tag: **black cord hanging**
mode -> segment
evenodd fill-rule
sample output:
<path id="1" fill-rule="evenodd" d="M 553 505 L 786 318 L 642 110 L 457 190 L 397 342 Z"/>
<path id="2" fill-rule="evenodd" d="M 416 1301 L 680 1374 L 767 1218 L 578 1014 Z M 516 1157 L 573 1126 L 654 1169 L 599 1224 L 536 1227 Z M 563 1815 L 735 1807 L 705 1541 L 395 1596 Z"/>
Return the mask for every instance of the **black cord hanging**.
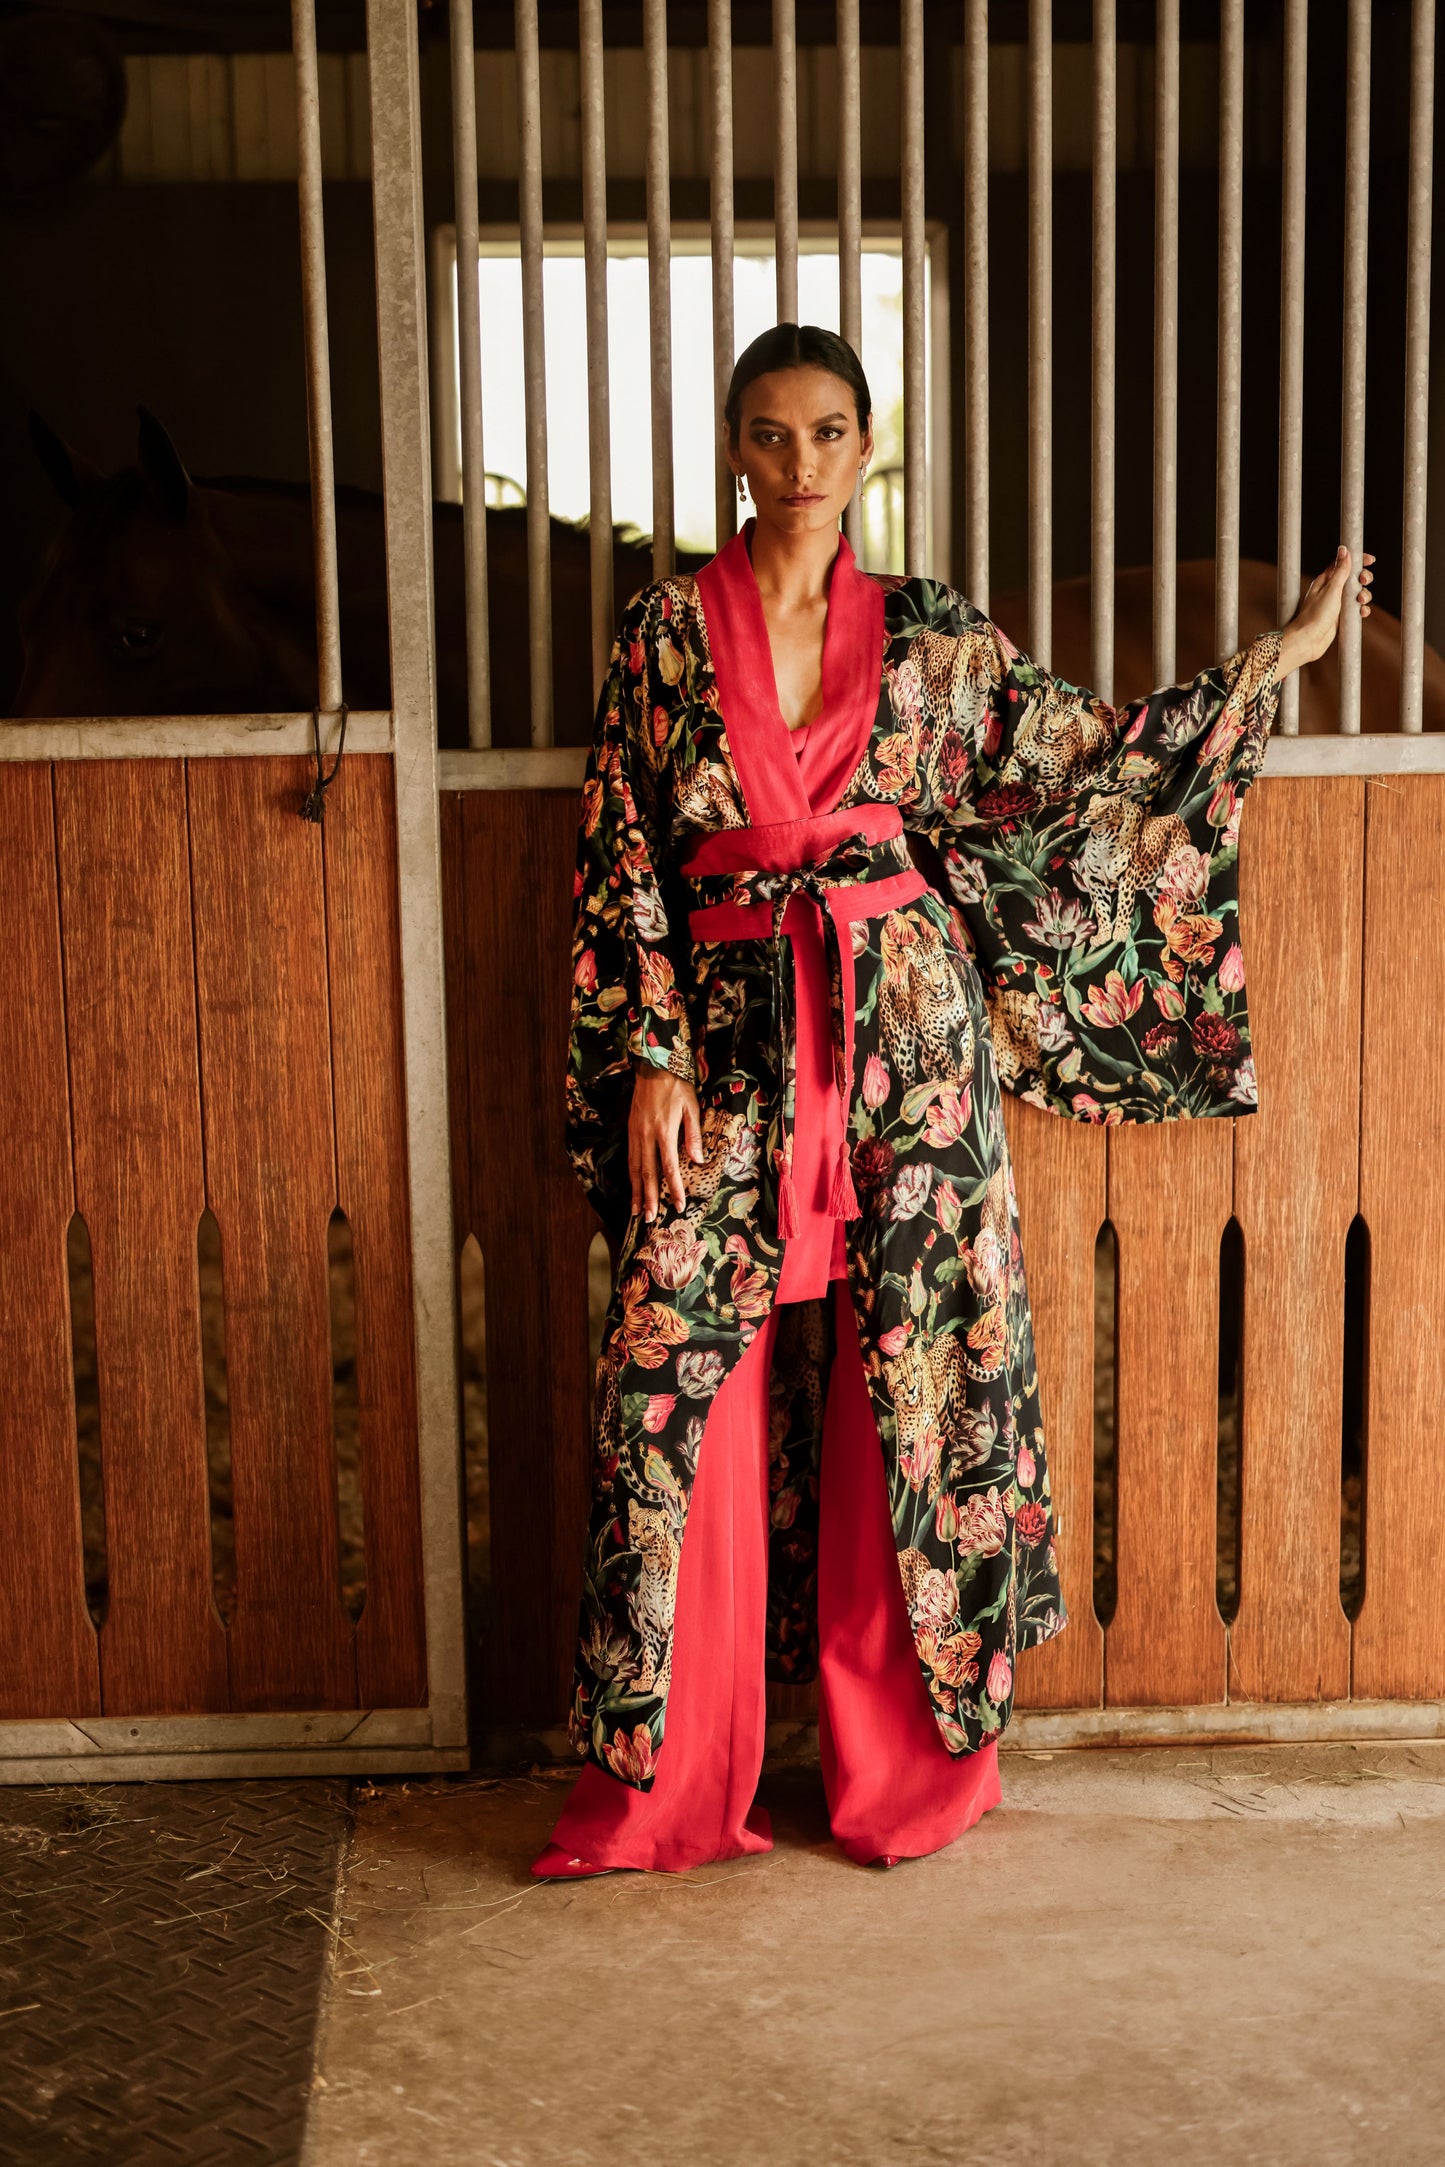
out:
<path id="1" fill-rule="evenodd" d="M 329 773 L 324 772 L 320 735 L 320 709 L 313 709 L 313 731 L 316 765 L 316 779 L 297 809 L 300 817 L 318 825 L 322 823 L 325 806 L 325 793 L 335 780 L 340 767 L 344 749 L 349 709 L 345 703 L 340 706 L 341 727 L 336 754 Z"/>

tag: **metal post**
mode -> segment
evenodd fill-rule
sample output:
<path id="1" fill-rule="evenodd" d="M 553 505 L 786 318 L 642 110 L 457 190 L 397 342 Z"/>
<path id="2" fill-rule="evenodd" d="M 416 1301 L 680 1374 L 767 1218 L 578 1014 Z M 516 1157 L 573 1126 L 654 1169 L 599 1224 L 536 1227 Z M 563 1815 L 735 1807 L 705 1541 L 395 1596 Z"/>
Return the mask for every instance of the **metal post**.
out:
<path id="1" fill-rule="evenodd" d="M 1281 354 L 1278 480 L 1278 614 L 1281 625 L 1293 615 L 1300 597 L 1302 490 L 1306 137 L 1307 0 L 1285 0 Z M 1298 674 L 1292 672 L 1285 680 L 1280 700 L 1278 729 L 1283 736 L 1298 733 Z"/>
<path id="2" fill-rule="evenodd" d="M 301 258 L 314 568 L 319 711 L 324 716 L 336 716 L 343 705 L 333 447 L 316 29 L 314 0 L 292 0 L 291 18 L 296 81 Z"/>
<path id="3" fill-rule="evenodd" d="M 795 0 L 773 0 L 775 132 L 774 192 L 777 317 L 779 322 L 798 322 L 798 161 L 797 138 L 797 66 Z"/>
<path id="4" fill-rule="evenodd" d="M 583 207 L 589 399 L 589 521 L 592 653 L 595 699 L 606 675 L 615 627 L 613 576 L 608 321 L 608 274 L 603 34 L 602 0 L 579 0 Z"/>
<path id="5" fill-rule="evenodd" d="M 1430 265 L 1432 212 L 1433 89 L 1435 33 L 1435 0 L 1415 0 L 1412 19 L 1407 240 L 1405 469 L 1402 562 L 1400 729 L 1419 734 L 1423 727 L 1424 593 L 1428 440 Z"/>
<path id="6" fill-rule="evenodd" d="M 424 271 L 425 251 L 417 26 L 411 0 L 366 0 L 388 601 L 393 701 L 403 1025 L 429 1694 L 434 1744 L 463 1747 L 466 1737 L 460 1442 L 457 1379 L 453 1233 L 445 1039 L 440 838 L 432 604 L 432 554 Z"/>
<path id="7" fill-rule="evenodd" d="M 675 521 L 672 428 L 670 264 L 671 250 L 667 25 L 666 0 L 645 0 L 643 22 L 647 104 L 646 186 L 651 358 L 653 553 L 654 576 L 660 578 L 673 570 Z"/>
<path id="8" fill-rule="evenodd" d="M 540 78 L 537 0 L 515 0 L 515 43 L 518 97 L 519 203 L 524 366 L 524 394 L 527 458 L 526 489 L 531 742 L 538 747 L 553 743 L 550 527 L 547 442 Z"/>
<path id="9" fill-rule="evenodd" d="M 1170 684 L 1176 675 L 1177 545 L 1179 118 L 1179 0 L 1158 0 L 1156 23 L 1155 120 L 1154 458 L 1153 470 L 1153 676 L 1155 684 Z"/>
<path id="10" fill-rule="evenodd" d="M 1116 367 L 1116 285 L 1117 261 L 1116 177 L 1117 157 L 1117 57 L 1115 0 L 1095 0 L 1093 15 L 1094 110 L 1093 119 L 1091 511 L 1091 684 L 1102 700 L 1113 700 L 1115 631 Z"/>
<path id="11" fill-rule="evenodd" d="M 1363 543 L 1365 462 L 1365 397 L 1369 174 L 1370 0 L 1350 0 L 1348 16 L 1345 160 L 1344 319 L 1340 531 L 1358 571 Z M 1339 731 L 1358 735 L 1361 722 L 1361 620 L 1355 607 L 1343 609 L 1339 629 L 1340 661 Z"/>
<path id="12" fill-rule="evenodd" d="M 858 0 L 837 0 L 835 35 L 838 77 L 837 223 L 838 227 L 840 334 L 856 353 L 862 356 L 861 233 L 861 81 Z M 857 488 L 845 512 L 844 529 L 856 554 L 863 549 L 862 488 Z"/>
<path id="13" fill-rule="evenodd" d="M 1028 24 L 1028 285 L 1029 307 L 1028 366 L 1028 464 L 1029 540 L 1028 547 L 1029 653 L 1045 669 L 1050 664 L 1052 617 L 1052 434 L 1052 28 L 1050 0 L 1030 0 Z"/>
<path id="14" fill-rule="evenodd" d="M 1222 0 L 1220 22 L 1218 249 L 1217 420 L 1215 655 L 1221 661 L 1236 651 L 1238 643 L 1241 459 L 1243 150 L 1244 138 L 1244 0 Z"/>
<path id="15" fill-rule="evenodd" d="M 964 202 L 966 289 L 964 300 L 966 513 L 965 574 L 968 597 L 986 614 L 989 606 L 989 455 L 989 170 L 988 165 L 989 45 L 987 0 L 965 0 Z"/>
<path id="16" fill-rule="evenodd" d="M 902 0 L 900 31 L 902 245 L 903 262 L 904 492 L 904 571 L 917 575 L 927 570 L 928 526 L 927 448 L 927 346 L 925 322 L 924 61 L 923 0 Z"/>
<path id="17" fill-rule="evenodd" d="M 735 355 L 734 278 L 735 233 L 731 0 L 708 0 L 708 36 L 710 105 L 709 162 L 715 424 L 717 431 L 716 545 L 720 550 L 736 531 L 738 502 L 736 486 L 723 448 L 721 422 Z"/>
<path id="18" fill-rule="evenodd" d="M 473 0 L 451 0 L 450 14 L 456 261 L 456 323 L 459 361 L 468 720 L 468 743 L 482 750 L 491 744 L 487 551 L 480 336 L 475 57 L 473 39 Z"/>

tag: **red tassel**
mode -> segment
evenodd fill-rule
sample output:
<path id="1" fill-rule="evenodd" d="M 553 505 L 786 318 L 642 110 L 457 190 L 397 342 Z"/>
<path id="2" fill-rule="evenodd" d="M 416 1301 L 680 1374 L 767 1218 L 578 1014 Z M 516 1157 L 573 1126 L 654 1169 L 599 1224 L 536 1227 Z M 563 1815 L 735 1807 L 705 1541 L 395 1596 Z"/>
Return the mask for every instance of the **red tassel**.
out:
<path id="1" fill-rule="evenodd" d="M 840 1146 L 829 1196 L 828 1212 L 835 1218 L 849 1220 L 860 1217 L 860 1209 L 852 1180 L 850 1152 L 845 1138 Z"/>
<path id="2" fill-rule="evenodd" d="M 786 1240 L 796 1237 L 800 1231 L 795 1191 L 790 1169 L 785 1166 L 780 1179 L 778 1201 L 778 1233 L 780 1238 Z"/>

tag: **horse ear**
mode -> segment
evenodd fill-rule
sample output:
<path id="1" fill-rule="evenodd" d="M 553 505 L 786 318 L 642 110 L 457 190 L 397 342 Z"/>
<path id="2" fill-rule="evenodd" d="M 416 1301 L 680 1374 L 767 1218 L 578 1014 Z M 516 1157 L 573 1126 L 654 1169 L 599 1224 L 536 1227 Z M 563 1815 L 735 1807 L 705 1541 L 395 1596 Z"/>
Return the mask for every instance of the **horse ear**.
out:
<path id="1" fill-rule="evenodd" d="M 28 413 L 28 430 L 32 444 L 48 478 L 64 502 L 73 509 L 79 505 L 86 494 L 98 485 L 101 479 L 97 471 L 75 453 L 35 409 Z"/>
<path id="2" fill-rule="evenodd" d="M 160 508 L 173 519 L 184 520 L 188 509 L 192 481 L 167 431 L 149 411 L 143 407 L 139 408 L 138 455 L 141 472 Z"/>

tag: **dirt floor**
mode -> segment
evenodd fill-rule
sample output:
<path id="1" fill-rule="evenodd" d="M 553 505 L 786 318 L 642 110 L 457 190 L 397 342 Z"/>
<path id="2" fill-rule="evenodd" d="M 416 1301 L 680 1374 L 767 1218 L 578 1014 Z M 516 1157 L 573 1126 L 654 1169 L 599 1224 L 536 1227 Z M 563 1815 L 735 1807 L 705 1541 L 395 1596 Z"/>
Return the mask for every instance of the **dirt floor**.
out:
<path id="1" fill-rule="evenodd" d="M 547 1833 L 571 1773 L 370 1786 L 358 1797 L 308 2132 L 305 2167 L 607 2167 L 641 2161 L 705 2167 L 875 2167 L 917 2162 L 1146 2167 L 1436 2167 L 1445 2153 L 1445 1746 L 1005 1754 L 1004 1805 L 949 1851 L 886 1873 L 852 1866 L 829 1841 L 816 1771 L 785 1771 L 764 1780 L 778 1844 L 771 1855 L 676 1877 L 620 1874 L 577 1885 L 535 1885 L 525 1869 Z"/>

